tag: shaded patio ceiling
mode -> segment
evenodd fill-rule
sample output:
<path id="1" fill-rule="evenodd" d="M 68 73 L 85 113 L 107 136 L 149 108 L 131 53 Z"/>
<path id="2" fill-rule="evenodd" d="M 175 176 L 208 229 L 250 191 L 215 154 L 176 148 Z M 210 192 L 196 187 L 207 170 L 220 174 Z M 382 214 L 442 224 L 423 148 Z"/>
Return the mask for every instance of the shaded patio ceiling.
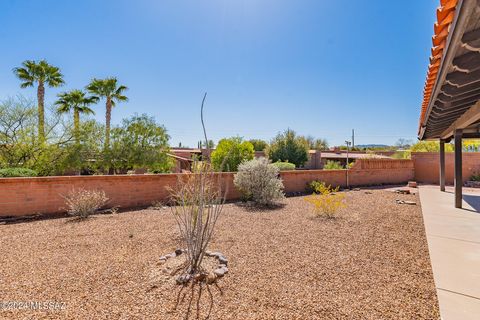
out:
<path id="1" fill-rule="evenodd" d="M 433 46 L 424 91 L 424 98 L 421 111 L 418 136 L 420 140 L 437 139 L 452 139 L 455 129 L 463 129 L 465 136 L 471 135 L 476 137 L 480 132 L 480 0 L 442 0 L 441 5 L 437 10 L 437 22 L 434 27 Z"/>

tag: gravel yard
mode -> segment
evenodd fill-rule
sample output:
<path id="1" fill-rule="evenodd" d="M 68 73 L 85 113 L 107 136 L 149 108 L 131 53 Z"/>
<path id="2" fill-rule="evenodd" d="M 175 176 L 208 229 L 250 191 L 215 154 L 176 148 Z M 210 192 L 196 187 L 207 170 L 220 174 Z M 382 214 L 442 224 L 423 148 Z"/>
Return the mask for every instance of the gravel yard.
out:
<path id="1" fill-rule="evenodd" d="M 386 190 L 363 190 L 347 192 L 347 206 L 336 219 L 315 218 L 309 204 L 301 197 L 287 198 L 284 207 L 270 210 L 254 210 L 238 204 L 227 204 L 217 227 L 217 232 L 210 249 L 224 253 L 229 259 L 229 273 L 218 282 L 219 288 L 210 286 L 214 301 L 210 319 L 439 319 L 439 312 L 418 196 L 396 194 Z M 140 210 L 117 214 L 95 216 L 86 221 L 72 222 L 70 218 L 53 219 L 0 226 L 1 251 L 0 270 L 0 301 L 53 301 L 62 303 L 63 310 L 0 310 L 0 319 L 182 319 L 192 291 L 194 306 L 198 301 L 203 319 L 211 303 L 206 288 L 198 300 L 198 290 L 190 291 L 177 310 L 173 310 L 180 287 L 163 275 L 157 258 L 178 248 L 178 233 L 169 209 L 157 210 Z M 396 199 L 416 201 L 417 205 L 397 204 Z M 197 315 L 193 307 L 192 320 Z"/>

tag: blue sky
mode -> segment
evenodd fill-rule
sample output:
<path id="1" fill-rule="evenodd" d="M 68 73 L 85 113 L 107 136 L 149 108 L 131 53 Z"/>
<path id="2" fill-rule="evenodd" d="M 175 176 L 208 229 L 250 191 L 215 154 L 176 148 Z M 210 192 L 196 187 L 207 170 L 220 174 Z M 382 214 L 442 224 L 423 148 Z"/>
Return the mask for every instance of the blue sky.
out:
<path id="1" fill-rule="evenodd" d="M 84 87 L 92 77 L 115 76 L 128 87 L 129 102 L 117 106 L 113 112 L 113 124 L 136 112 L 153 115 L 159 123 L 164 124 L 172 137 L 172 145 L 183 144 L 194 146 L 201 137 L 199 107 L 203 92 L 208 91 L 205 114 L 208 133 L 212 139 L 238 135 L 248 138 L 270 139 L 279 131 L 291 128 L 302 134 L 326 138 L 331 145 L 341 144 L 349 136 L 353 127 L 356 131 L 356 143 L 393 143 L 400 138 L 415 139 L 422 93 L 429 57 L 437 0 L 418 1 L 350 0 L 161 0 L 90 0 L 74 1 L 32 0 L 1 0 L 0 5 L 0 38 L 2 45 L 0 64 L 0 99 L 22 93 L 35 98 L 35 89 L 21 89 L 11 70 L 27 59 L 47 59 L 50 63 L 60 67 L 65 76 L 66 86 L 59 89 L 47 89 L 47 102 L 51 104 L 60 91 Z M 104 105 L 95 106 L 97 120 L 104 120 Z"/>

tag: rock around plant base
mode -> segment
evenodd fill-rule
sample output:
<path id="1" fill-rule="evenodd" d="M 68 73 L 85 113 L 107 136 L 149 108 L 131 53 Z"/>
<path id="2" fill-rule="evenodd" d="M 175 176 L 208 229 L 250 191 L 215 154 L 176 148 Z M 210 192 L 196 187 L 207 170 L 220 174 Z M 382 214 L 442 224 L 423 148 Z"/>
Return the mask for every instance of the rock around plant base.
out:
<path id="1" fill-rule="evenodd" d="M 183 268 L 186 263 L 186 258 L 184 254 L 188 251 L 185 249 L 176 249 L 174 252 L 164 255 L 159 258 L 159 264 L 163 266 L 162 272 L 175 278 L 176 283 L 180 285 L 184 285 L 191 281 L 197 282 L 204 282 L 208 284 L 211 284 L 215 282 L 220 278 L 224 276 L 228 273 L 228 259 L 224 254 L 220 252 L 206 251 L 204 259 L 202 263 L 202 272 L 192 275 L 184 272 Z"/>

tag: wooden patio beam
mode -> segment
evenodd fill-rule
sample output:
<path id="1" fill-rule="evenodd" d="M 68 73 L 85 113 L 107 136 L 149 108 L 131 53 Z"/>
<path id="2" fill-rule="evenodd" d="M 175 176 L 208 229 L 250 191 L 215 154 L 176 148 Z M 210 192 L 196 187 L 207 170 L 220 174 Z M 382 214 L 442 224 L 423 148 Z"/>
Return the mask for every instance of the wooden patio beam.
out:
<path id="1" fill-rule="evenodd" d="M 453 123 L 451 124 L 449 128 L 442 133 L 441 138 L 445 139 L 454 135 L 455 130 L 458 129 L 463 129 L 472 124 L 480 120 L 480 102 L 477 102 L 476 104 L 471 107 L 461 116 Z"/>

